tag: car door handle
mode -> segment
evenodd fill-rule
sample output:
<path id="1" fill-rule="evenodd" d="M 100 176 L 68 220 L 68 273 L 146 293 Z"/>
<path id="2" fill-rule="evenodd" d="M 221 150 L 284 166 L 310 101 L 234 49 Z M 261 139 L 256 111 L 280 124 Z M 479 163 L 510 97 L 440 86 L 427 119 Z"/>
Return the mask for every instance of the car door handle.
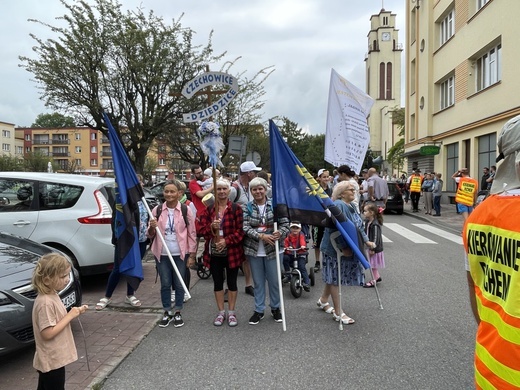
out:
<path id="1" fill-rule="evenodd" d="M 23 226 L 31 224 L 31 222 L 29 221 L 17 221 L 12 224 L 15 226 Z"/>

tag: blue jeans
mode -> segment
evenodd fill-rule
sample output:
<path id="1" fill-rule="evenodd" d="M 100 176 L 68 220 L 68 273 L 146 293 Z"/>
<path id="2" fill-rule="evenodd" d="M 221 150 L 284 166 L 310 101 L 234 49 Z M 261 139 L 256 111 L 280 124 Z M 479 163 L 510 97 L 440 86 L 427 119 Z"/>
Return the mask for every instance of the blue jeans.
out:
<path id="1" fill-rule="evenodd" d="M 254 283 L 254 290 L 255 310 L 256 312 L 263 313 L 265 309 L 265 300 L 266 296 L 265 292 L 265 284 L 267 280 L 269 290 L 270 306 L 272 310 L 280 308 L 280 294 L 278 286 L 277 266 L 276 261 L 280 261 L 277 259 L 267 259 L 266 257 L 246 256 L 249 262 Z"/>
<path id="2" fill-rule="evenodd" d="M 116 251 L 114 251 L 114 265 L 112 271 L 109 276 L 106 289 L 105 295 L 107 298 L 111 298 L 115 289 L 119 283 L 120 277 L 119 265 L 117 260 L 115 256 Z M 139 243 L 141 258 L 142 259 L 146 251 L 147 244 L 144 242 Z M 127 296 L 132 296 L 135 292 L 133 288 L 127 282 Z"/>
<path id="3" fill-rule="evenodd" d="M 310 281 L 306 267 L 306 256 L 297 256 L 298 261 L 297 265 L 302 277 L 303 284 L 310 284 Z M 290 275 L 290 271 L 294 263 L 294 259 L 292 255 L 284 254 L 283 259 L 284 270 L 286 274 Z"/>
<path id="4" fill-rule="evenodd" d="M 436 213 L 436 215 L 440 215 L 441 213 L 441 196 L 434 196 L 433 199 L 433 207 Z"/>
<path id="5" fill-rule="evenodd" d="M 161 257 L 159 262 L 156 258 L 156 264 L 160 279 L 161 285 L 161 300 L 163 308 L 166 311 L 171 310 L 171 293 L 172 285 L 174 286 L 175 294 L 175 304 L 174 311 L 179 311 L 183 309 L 184 291 L 181 282 L 178 278 L 174 270 L 171 262 L 168 256 L 165 255 Z M 184 261 L 181 260 L 180 256 L 172 256 L 176 266 L 180 273 L 183 278 L 186 271 L 186 267 Z"/>

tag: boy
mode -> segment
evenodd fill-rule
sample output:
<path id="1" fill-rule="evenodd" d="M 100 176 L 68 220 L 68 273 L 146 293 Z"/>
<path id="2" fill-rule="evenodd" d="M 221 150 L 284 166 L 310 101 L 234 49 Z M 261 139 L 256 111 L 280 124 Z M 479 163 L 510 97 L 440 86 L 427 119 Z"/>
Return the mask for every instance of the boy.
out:
<path id="1" fill-rule="evenodd" d="M 301 231 L 301 224 L 295 221 L 290 223 L 290 232 L 284 240 L 284 249 L 283 263 L 285 272 L 284 283 L 288 283 L 291 279 L 291 266 L 294 260 L 294 251 L 288 249 L 298 249 L 296 253 L 298 262 L 298 268 L 302 276 L 303 282 L 303 289 L 308 292 L 310 291 L 310 280 L 306 268 L 306 258 L 305 254 L 307 249 L 305 236 Z"/>

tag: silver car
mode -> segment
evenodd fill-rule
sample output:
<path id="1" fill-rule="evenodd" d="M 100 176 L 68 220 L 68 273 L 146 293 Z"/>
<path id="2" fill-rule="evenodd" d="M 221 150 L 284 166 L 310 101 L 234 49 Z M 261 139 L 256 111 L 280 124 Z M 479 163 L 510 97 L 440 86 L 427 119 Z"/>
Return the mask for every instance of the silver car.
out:
<path id="1" fill-rule="evenodd" d="M 112 234 L 111 230 L 112 210 L 111 206 L 114 202 L 115 179 L 68 174 L 24 172 L 0 172 L 0 230 L 9 232 L 55 248 L 67 254 L 82 275 L 88 275 L 108 272 L 113 266 L 114 248 L 111 242 Z"/>

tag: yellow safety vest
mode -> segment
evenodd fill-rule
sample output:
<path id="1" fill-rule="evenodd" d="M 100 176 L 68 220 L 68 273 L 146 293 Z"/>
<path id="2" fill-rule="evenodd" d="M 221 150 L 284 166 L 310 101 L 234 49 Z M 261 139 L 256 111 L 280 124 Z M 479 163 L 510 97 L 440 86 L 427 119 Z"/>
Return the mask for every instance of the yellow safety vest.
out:
<path id="1" fill-rule="evenodd" d="M 455 198 L 455 202 L 468 206 L 474 206 L 475 194 L 478 189 L 478 182 L 474 179 L 467 177 L 462 177 L 459 182 Z"/>
<path id="2" fill-rule="evenodd" d="M 471 276 L 474 282 L 476 299 L 480 322 L 476 336 L 475 361 L 475 381 L 477 389 L 509 390 L 520 389 L 520 227 L 518 220 L 520 209 L 520 197 L 493 195 L 487 199 L 470 214 L 465 225 L 463 237 L 470 267 Z"/>
<path id="3" fill-rule="evenodd" d="M 421 185 L 423 180 L 423 176 L 419 175 L 414 175 L 411 177 L 410 186 L 410 191 L 413 192 L 421 192 Z"/>

